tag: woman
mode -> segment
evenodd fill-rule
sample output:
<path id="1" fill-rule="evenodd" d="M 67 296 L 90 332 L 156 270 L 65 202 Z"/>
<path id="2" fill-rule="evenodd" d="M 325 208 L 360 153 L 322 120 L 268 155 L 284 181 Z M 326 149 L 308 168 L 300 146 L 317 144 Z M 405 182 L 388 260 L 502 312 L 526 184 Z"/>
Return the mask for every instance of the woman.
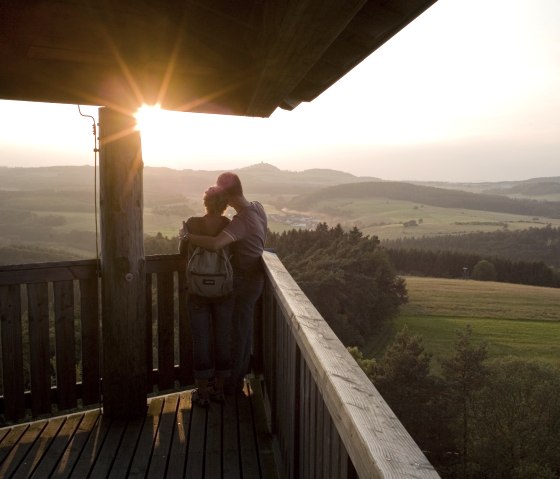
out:
<path id="1" fill-rule="evenodd" d="M 196 384 L 196 388 L 192 396 L 192 402 L 203 407 L 209 407 L 211 397 L 216 400 L 223 401 L 223 390 L 225 378 L 231 374 L 230 342 L 232 314 L 234 302 L 232 293 L 221 297 L 209 298 L 188 292 L 188 311 L 190 319 L 193 342 L 194 375 Z M 205 215 L 201 217 L 192 217 L 183 223 L 183 228 L 180 232 L 181 239 L 180 248 L 180 253 L 187 256 L 187 262 L 197 247 L 188 238 L 185 232 L 207 236 L 216 236 L 230 223 L 229 219 L 223 215 L 227 207 L 227 198 L 219 187 L 213 186 L 206 190 L 204 195 Z"/>

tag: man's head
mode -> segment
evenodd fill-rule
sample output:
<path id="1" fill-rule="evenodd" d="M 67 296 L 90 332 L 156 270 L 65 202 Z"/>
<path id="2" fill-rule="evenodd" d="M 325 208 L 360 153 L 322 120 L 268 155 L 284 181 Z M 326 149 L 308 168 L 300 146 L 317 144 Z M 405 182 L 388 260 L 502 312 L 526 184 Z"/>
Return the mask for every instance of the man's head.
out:
<path id="1" fill-rule="evenodd" d="M 243 191 L 240 179 L 235 173 L 230 172 L 226 172 L 219 175 L 216 182 L 217 186 L 221 188 L 225 193 L 228 197 L 237 196 L 243 196 Z"/>

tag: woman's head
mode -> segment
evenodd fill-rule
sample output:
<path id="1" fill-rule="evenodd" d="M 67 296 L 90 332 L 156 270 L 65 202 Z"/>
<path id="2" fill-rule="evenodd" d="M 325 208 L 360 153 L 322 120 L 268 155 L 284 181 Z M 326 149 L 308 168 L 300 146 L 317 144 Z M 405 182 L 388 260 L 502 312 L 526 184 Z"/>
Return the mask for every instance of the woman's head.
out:
<path id="1" fill-rule="evenodd" d="M 203 200 L 207 213 L 214 213 L 223 214 L 227 207 L 227 197 L 223 189 L 217 186 L 211 186 L 205 191 Z"/>

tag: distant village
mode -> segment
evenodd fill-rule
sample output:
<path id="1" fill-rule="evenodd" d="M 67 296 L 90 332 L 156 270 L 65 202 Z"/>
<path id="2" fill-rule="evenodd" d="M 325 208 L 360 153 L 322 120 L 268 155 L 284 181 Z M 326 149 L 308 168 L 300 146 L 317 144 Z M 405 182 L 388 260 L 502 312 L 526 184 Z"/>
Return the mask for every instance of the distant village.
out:
<path id="1" fill-rule="evenodd" d="M 287 225 L 293 228 L 299 229 L 314 230 L 319 222 L 318 219 L 313 217 L 299 214 L 300 215 L 290 214 L 268 214 L 269 221 L 273 221 L 278 223 Z"/>

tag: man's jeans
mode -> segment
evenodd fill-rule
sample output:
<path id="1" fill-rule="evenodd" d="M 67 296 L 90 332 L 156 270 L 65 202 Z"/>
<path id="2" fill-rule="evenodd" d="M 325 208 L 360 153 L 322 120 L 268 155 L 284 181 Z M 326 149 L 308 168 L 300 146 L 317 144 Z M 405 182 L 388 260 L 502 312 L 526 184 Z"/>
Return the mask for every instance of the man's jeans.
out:
<path id="1" fill-rule="evenodd" d="M 232 366 L 231 383 L 229 386 L 235 392 L 241 390 L 245 374 L 249 371 L 253 334 L 253 321 L 255 305 L 258 299 L 261 295 L 264 287 L 264 273 L 260 271 L 247 276 L 234 275 L 234 291 L 235 301 L 233 313 L 232 348 Z"/>
<path id="2" fill-rule="evenodd" d="M 231 353 L 230 344 L 234 298 L 232 293 L 228 298 L 220 301 L 190 296 L 188 302 L 188 306 L 193 342 L 194 379 L 209 379 L 215 377 L 228 377 L 231 372 Z"/>

